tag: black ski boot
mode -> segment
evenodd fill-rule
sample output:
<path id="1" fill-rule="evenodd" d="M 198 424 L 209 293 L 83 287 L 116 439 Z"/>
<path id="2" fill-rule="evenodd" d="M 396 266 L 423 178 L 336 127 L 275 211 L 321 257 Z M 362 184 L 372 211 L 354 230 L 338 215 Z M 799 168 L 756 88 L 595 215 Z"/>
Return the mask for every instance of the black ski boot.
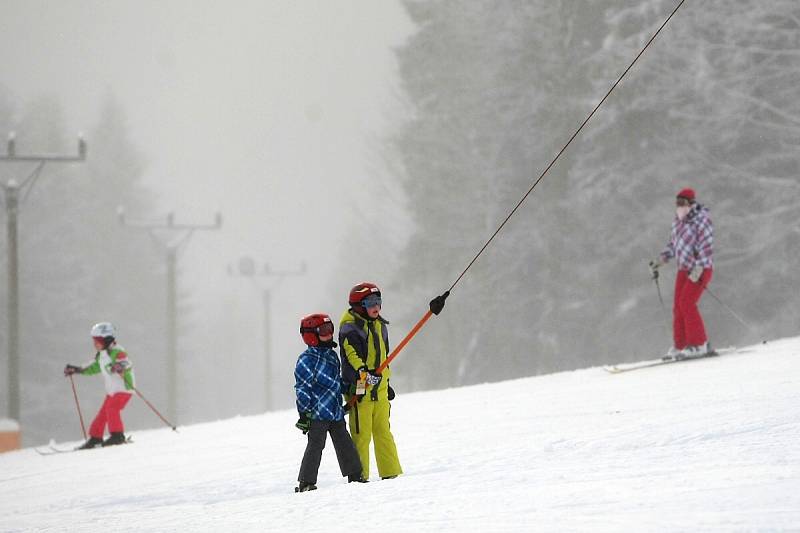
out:
<path id="1" fill-rule="evenodd" d="M 352 475 L 348 476 L 348 483 L 354 483 L 352 482 L 363 483 L 368 483 L 368 480 L 363 478 L 361 474 L 356 474 L 358 475 Z"/>
<path id="2" fill-rule="evenodd" d="M 123 432 L 112 432 L 109 437 L 109 438 L 102 442 L 103 447 L 123 444 L 127 442 Z"/>
<path id="3" fill-rule="evenodd" d="M 308 483 L 303 481 L 299 481 L 299 486 L 295 487 L 295 491 L 296 493 L 301 492 L 311 491 L 317 489 L 316 485 L 312 483 Z"/>
<path id="4" fill-rule="evenodd" d="M 77 450 L 81 450 L 90 449 L 102 446 L 103 442 L 102 438 L 90 437 L 86 442 L 77 448 Z"/>

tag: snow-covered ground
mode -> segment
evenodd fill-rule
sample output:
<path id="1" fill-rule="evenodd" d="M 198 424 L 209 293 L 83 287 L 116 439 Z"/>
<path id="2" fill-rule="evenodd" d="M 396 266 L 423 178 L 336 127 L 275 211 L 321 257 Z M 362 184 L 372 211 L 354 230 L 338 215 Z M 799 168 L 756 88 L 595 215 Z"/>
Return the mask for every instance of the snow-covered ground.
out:
<path id="1" fill-rule="evenodd" d="M 130 428 L 135 444 L 45 457 L 30 449 L 0 455 L 0 531 L 381 531 L 773 531 L 800 531 L 800 337 L 753 347 L 742 353 L 612 375 L 598 368 L 443 391 L 403 394 L 400 382 L 391 421 L 406 475 L 394 480 L 374 480 L 368 484 L 346 484 L 338 474 L 331 444 L 325 450 L 317 491 L 295 495 L 292 490 L 306 438 L 293 427 L 297 414 L 287 411 L 179 428 L 179 432 Z"/>

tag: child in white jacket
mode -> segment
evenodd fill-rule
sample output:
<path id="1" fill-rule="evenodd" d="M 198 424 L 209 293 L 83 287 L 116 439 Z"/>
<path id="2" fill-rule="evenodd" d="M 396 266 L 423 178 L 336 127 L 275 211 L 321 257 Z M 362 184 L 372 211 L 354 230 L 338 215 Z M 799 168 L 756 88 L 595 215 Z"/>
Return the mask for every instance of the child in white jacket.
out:
<path id="1" fill-rule="evenodd" d="M 67 364 L 64 370 L 65 377 L 74 374 L 91 375 L 102 373 L 105 383 L 106 397 L 89 430 L 90 438 L 78 449 L 86 449 L 102 446 L 116 445 L 125 443 L 124 427 L 121 417 L 121 412 L 129 401 L 135 387 L 132 365 L 124 348 L 116 343 L 114 326 L 106 321 L 95 325 L 91 331 L 96 353 L 93 361 L 84 367 Z M 110 435 L 108 439 L 103 440 L 104 432 L 107 425 Z"/>

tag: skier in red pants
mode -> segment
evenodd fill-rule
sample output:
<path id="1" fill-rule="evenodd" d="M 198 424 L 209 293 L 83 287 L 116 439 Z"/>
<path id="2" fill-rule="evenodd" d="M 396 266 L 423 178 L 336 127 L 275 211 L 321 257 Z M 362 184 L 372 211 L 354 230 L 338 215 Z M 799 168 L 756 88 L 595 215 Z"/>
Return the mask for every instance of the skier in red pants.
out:
<path id="1" fill-rule="evenodd" d="M 64 370 L 65 377 L 74 374 L 91 375 L 102 373 L 105 383 L 106 397 L 89 430 L 90 438 L 78 449 L 85 449 L 103 446 L 122 444 L 126 442 L 121 412 L 129 401 L 134 388 L 134 377 L 131 364 L 123 347 L 116 343 L 114 326 L 107 322 L 97 323 L 92 329 L 91 333 L 96 351 L 94 361 L 83 367 L 67 364 Z M 103 440 L 104 432 L 107 425 L 110 435 L 108 439 Z"/>
<path id="2" fill-rule="evenodd" d="M 673 345 L 669 350 L 666 356 L 678 358 L 705 356 L 710 350 L 703 320 L 698 308 L 698 303 L 713 274 L 713 227 L 708 208 L 696 202 L 695 191 L 689 187 L 678 192 L 676 199 L 676 215 L 672 224 L 670 239 L 667 246 L 657 259 L 650 263 L 653 275 L 657 276 L 657 269 L 674 257 L 677 263 L 678 271 L 676 278 L 673 314 Z"/>

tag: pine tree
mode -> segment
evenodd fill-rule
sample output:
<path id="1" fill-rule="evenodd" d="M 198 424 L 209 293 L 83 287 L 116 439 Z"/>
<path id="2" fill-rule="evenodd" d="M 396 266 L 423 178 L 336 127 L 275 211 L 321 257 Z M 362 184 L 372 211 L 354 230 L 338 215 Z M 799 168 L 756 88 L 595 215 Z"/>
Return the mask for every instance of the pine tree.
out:
<path id="1" fill-rule="evenodd" d="M 733 3 L 715 0 L 684 6 L 459 285 L 432 334 L 423 332 L 397 372 L 409 374 L 416 387 L 443 386 L 571 368 L 658 353 L 670 342 L 671 277 L 661 277 L 666 309 L 660 308 L 646 265 L 666 244 L 677 189 L 691 184 L 710 207 L 717 231 L 715 288 L 733 308 L 745 309 L 764 337 L 791 334 L 799 316 L 788 296 L 798 281 L 790 256 L 797 241 L 797 133 L 798 25 L 800 7 L 791 1 Z M 416 229 L 397 274 L 398 284 L 409 286 L 408 301 L 417 303 L 448 286 L 673 9 L 674 1 L 624 1 L 586 6 L 568 2 L 533 2 L 522 6 L 499 2 L 405 2 L 419 30 L 398 53 L 405 92 L 415 113 L 393 144 L 402 157 L 403 179 Z M 748 339 L 741 326 L 716 303 L 703 301 L 712 342 L 735 343 Z"/>
<path id="2" fill-rule="evenodd" d="M 581 79 L 581 66 L 591 59 L 593 9 L 577 10 L 569 3 L 536 2 L 522 6 L 498 2 L 483 3 L 441 2 L 435 4 L 407 2 L 407 8 L 420 30 L 399 55 L 405 90 L 415 108 L 414 117 L 399 135 L 395 145 L 403 156 L 406 188 L 418 229 L 404 255 L 408 260 L 398 276 L 430 290 L 445 289 L 486 241 L 569 136 L 585 107 L 586 81 Z M 544 293 L 555 277 L 566 277 L 562 257 L 573 253 L 562 241 L 552 242 L 551 234 L 571 225 L 568 217 L 562 217 L 568 202 L 563 196 L 571 163 L 568 155 L 553 169 L 547 181 L 506 226 L 502 234 L 472 268 L 450 300 L 447 318 L 437 325 L 437 336 L 422 336 L 411 359 L 422 372 L 409 371 L 415 376 L 436 375 L 435 384 L 421 377 L 418 386 L 439 386 L 480 381 L 551 369 L 553 362 L 544 360 L 556 343 L 545 329 L 553 320 L 555 307 Z M 537 346 L 541 350 L 535 358 L 528 355 Z"/>
<path id="3" fill-rule="evenodd" d="M 716 231 L 713 291 L 755 325 L 763 337 L 792 334 L 800 317 L 785 291 L 800 281 L 785 254 L 798 241 L 793 221 L 798 217 L 797 147 L 800 106 L 793 93 L 800 75 L 798 24 L 800 9 L 795 1 L 779 1 L 767 3 L 710 1 L 683 7 L 588 133 L 575 174 L 582 188 L 591 198 L 600 198 L 613 188 L 615 200 L 600 215 L 584 216 L 584 225 L 611 229 L 617 220 L 641 220 L 642 230 L 613 231 L 592 248 L 594 257 L 613 249 L 613 260 L 601 265 L 600 278 L 640 279 L 647 258 L 656 254 L 666 242 L 674 195 L 680 188 L 691 185 L 697 190 L 701 202 L 710 205 Z M 652 349 L 654 337 L 670 341 L 658 328 L 648 329 L 660 321 L 653 288 L 634 284 L 620 293 L 616 285 L 595 294 L 598 300 L 607 302 L 614 312 L 600 314 L 597 330 L 618 331 L 619 344 L 638 350 Z M 598 74 L 610 74 L 613 66 L 634 55 L 673 6 L 672 2 L 654 0 L 647 3 L 628 1 L 608 19 L 610 31 L 604 43 L 607 60 Z M 714 302 L 705 301 L 711 339 L 725 344 L 758 340 Z M 669 278 L 661 281 L 670 296 Z"/>

